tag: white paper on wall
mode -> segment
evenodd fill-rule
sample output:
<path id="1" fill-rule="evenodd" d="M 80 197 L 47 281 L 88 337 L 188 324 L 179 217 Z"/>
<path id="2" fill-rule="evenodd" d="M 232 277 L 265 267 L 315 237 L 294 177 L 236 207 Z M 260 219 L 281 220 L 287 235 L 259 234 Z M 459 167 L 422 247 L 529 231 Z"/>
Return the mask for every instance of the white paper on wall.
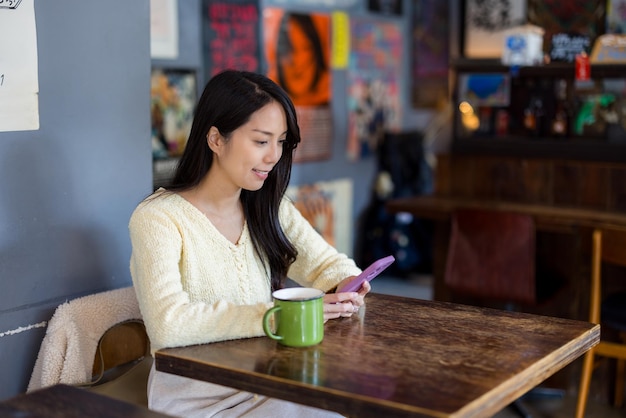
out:
<path id="1" fill-rule="evenodd" d="M 151 57 L 158 59 L 177 59 L 179 54 L 178 45 L 178 11 L 177 0 L 150 0 L 150 21 L 151 43 Z"/>
<path id="2" fill-rule="evenodd" d="M 38 99 L 38 62 L 36 29 L 34 7 L 34 0 L 0 0 L 0 26 L 2 30 L 0 38 L 0 131 L 11 131 L 34 130 L 39 129 Z"/>
<path id="3" fill-rule="evenodd" d="M 464 40 L 464 56 L 471 58 L 500 58 L 502 54 L 505 34 L 508 29 L 527 23 L 527 0 L 490 0 L 484 1 L 468 0 L 466 4 Z"/>

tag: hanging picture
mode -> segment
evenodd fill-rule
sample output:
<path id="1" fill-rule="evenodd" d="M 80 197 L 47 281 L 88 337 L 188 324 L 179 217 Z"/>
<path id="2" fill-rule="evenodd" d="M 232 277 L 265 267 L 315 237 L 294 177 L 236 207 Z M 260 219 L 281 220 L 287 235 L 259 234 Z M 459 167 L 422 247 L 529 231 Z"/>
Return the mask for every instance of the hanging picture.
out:
<path id="1" fill-rule="evenodd" d="M 203 20 L 202 30 L 203 34 L 203 51 L 206 79 L 210 79 L 214 75 L 226 69 L 232 69 L 256 72 L 260 71 L 260 46 L 258 41 L 259 25 L 259 0 L 203 0 L 202 12 Z"/>
<path id="2" fill-rule="evenodd" d="M 178 156 L 182 154 L 190 131 L 196 99 L 196 77 L 194 72 L 182 70 L 153 69 L 151 77 L 151 106 L 152 146 L 153 158 L 158 159 Z"/>
<path id="3" fill-rule="evenodd" d="M 470 58 L 500 58 L 502 54 L 505 32 L 511 28 L 526 23 L 527 4 L 526 0 L 467 0 L 464 19 L 464 56 Z"/>
<path id="4" fill-rule="evenodd" d="M 348 134 L 347 155 L 350 160 L 357 160 L 374 154 L 385 133 L 399 131 L 401 122 L 400 87 L 403 50 L 402 34 L 398 24 L 391 22 L 383 22 L 365 18 L 353 18 L 350 23 L 351 37 L 351 46 L 347 77 L 348 93 Z"/>
<path id="5" fill-rule="evenodd" d="M 294 162 L 322 160 L 330 158 L 332 146 L 332 113 L 330 105 L 331 95 L 330 41 L 331 31 L 331 22 L 330 15 L 321 13 L 308 13 L 292 12 L 277 8 L 264 8 L 263 12 L 264 42 L 268 76 L 283 88 L 289 95 L 296 107 L 302 140 L 295 153 Z"/>
<path id="6" fill-rule="evenodd" d="M 421 0 L 413 2 L 412 47 L 412 102 L 415 107 L 443 107 L 448 99 L 449 13 L 449 2 L 437 0 Z"/>
<path id="7" fill-rule="evenodd" d="M 626 35 L 626 0 L 607 0 L 606 23 L 606 33 L 619 34 Z"/>
<path id="8" fill-rule="evenodd" d="M 551 42 L 553 36 L 561 33 L 581 36 L 589 40 L 588 47 L 594 44 L 596 37 L 604 33 L 606 12 L 605 11 L 605 0 L 572 0 L 565 2 L 558 0 L 528 0 L 528 22 L 543 28 L 545 32 L 544 39 L 544 50 L 548 53 Z"/>
<path id="9" fill-rule="evenodd" d="M 351 256 L 352 252 L 352 200 L 353 190 L 352 179 L 339 179 L 337 180 L 297 186 L 290 186 L 287 191 L 287 195 L 302 214 L 324 239 L 332 245 L 339 251 Z"/>

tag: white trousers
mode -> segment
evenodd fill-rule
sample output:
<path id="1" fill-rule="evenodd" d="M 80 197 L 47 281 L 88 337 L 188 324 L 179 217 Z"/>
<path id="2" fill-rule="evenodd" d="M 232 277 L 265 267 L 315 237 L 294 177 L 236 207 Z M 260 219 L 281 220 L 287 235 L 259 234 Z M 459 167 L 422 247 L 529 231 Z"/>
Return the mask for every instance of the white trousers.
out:
<path id="1" fill-rule="evenodd" d="M 185 418 L 243 418 L 338 418 L 343 416 L 333 412 L 301 405 L 294 403 L 258 395 L 223 386 L 162 372 L 156 371 L 153 364 L 148 381 L 148 400 L 150 409 L 167 414 Z"/>

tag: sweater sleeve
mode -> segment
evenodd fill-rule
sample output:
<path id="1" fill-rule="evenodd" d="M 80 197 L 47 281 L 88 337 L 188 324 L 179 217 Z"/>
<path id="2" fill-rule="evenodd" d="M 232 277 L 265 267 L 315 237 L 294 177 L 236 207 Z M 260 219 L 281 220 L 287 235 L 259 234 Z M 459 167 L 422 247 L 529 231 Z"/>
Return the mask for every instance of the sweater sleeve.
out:
<path id="1" fill-rule="evenodd" d="M 224 300 L 218 300 L 213 303 L 202 301 L 192 300 L 183 287 L 179 265 L 183 242 L 181 232 L 171 214 L 160 210 L 156 201 L 135 210 L 129 222 L 129 228 L 132 246 L 130 269 L 140 308 L 151 343 L 153 352 L 164 347 L 182 346 L 263 335 L 261 319 L 265 311 L 271 307 L 272 303 L 260 303 L 245 305 L 240 305 Z"/>
<path id="2" fill-rule="evenodd" d="M 313 287 L 326 291 L 333 289 L 340 282 L 347 277 L 359 275 L 361 271 L 356 265 L 354 261 L 345 254 L 338 252 L 334 247 L 327 243 L 324 239 L 301 214 L 290 200 L 284 198 L 279 212 L 281 224 L 286 234 L 298 251 L 298 255 L 296 260 L 289 269 L 289 277 L 302 286 Z"/>

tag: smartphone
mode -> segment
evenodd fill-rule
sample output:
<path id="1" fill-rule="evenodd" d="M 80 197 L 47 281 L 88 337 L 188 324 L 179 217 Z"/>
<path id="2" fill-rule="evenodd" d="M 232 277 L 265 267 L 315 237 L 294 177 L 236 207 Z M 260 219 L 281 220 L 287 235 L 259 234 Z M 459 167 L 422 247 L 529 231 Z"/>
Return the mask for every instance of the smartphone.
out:
<path id="1" fill-rule="evenodd" d="M 377 276 L 394 262 L 395 258 L 391 255 L 377 260 L 368 267 L 358 276 L 348 283 L 345 287 L 340 290 L 340 292 L 353 292 L 359 290 L 364 281 L 370 281 Z"/>

